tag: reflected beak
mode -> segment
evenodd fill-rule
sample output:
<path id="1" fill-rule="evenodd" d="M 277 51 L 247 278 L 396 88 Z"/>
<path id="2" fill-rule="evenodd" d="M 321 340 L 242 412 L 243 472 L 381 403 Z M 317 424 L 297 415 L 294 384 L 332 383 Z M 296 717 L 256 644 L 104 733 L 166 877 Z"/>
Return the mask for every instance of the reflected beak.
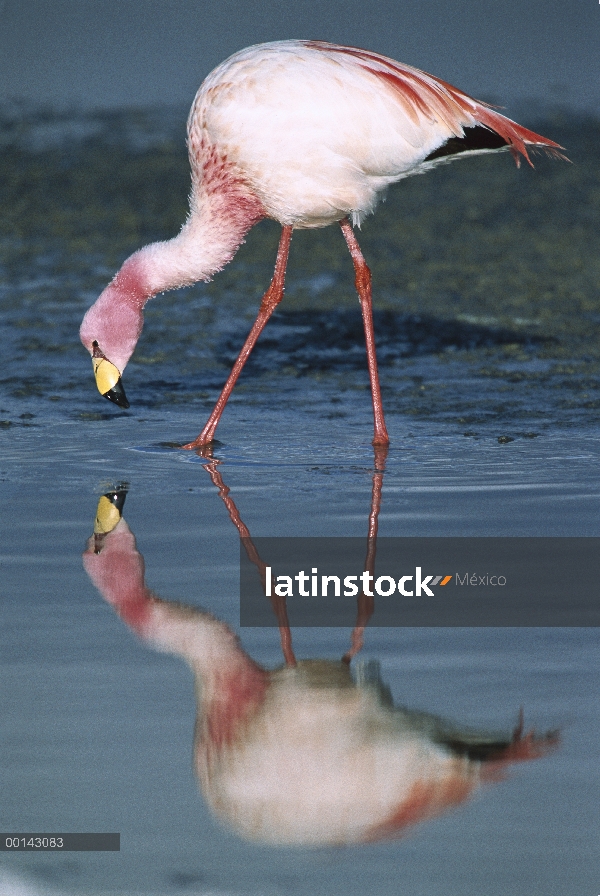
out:
<path id="1" fill-rule="evenodd" d="M 103 396 L 119 406 L 123 408 L 129 408 L 130 406 L 125 394 L 119 370 L 95 347 L 92 360 L 96 384 L 99 391 Z"/>
<path id="2" fill-rule="evenodd" d="M 126 495 L 126 488 L 119 488 L 114 491 L 101 496 L 98 503 L 94 525 L 94 531 L 95 553 L 100 553 L 104 537 L 115 529 L 122 517 L 122 512 Z"/>

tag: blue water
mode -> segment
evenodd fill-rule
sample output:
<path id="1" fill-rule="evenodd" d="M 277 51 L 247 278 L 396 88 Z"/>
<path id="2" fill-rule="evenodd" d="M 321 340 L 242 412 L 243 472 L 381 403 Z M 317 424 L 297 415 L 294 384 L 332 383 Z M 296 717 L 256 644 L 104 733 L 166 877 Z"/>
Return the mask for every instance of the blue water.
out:
<path id="1" fill-rule="evenodd" d="M 2 830 L 121 831 L 120 854 L 3 855 L 4 893 L 37 892 L 249 893 L 428 892 L 443 887 L 447 893 L 570 893 L 591 888 L 598 871 L 598 638 L 595 629 L 367 630 L 362 658 L 376 659 L 397 703 L 448 717 L 463 725 L 510 731 L 522 706 L 528 729 L 561 729 L 561 746 L 550 755 L 515 768 L 502 783 L 486 787 L 470 803 L 408 832 L 401 841 L 337 850 L 276 849 L 246 843 L 221 826 L 203 805 L 190 765 L 194 707 L 192 678 L 182 661 L 152 651 L 133 636 L 93 588 L 82 569 L 81 554 L 92 527 L 98 493 L 116 480 L 130 482 L 124 513 L 145 559 L 147 583 L 160 597 L 204 607 L 235 628 L 238 620 L 238 535 L 199 458 L 142 441 L 142 431 L 161 438 L 180 433 L 190 419 L 176 414 L 156 414 L 129 439 L 122 420 L 48 426 L 14 433 L 3 463 L 4 506 L 11 513 L 2 544 L 2 700 L 4 712 Z M 507 445 L 453 439 L 417 426 L 402 436 L 402 420 L 392 420 L 393 443 L 384 480 L 380 534 L 598 534 L 599 438 L 587 433 Z M 326 442 L 308 413 L 292 415 L 306 438 L 285 442 L 279 433 L 292 417 L 284 411 L 261 415 L 262 435 L 258 439 L 247 409 L 238 403 L 225 424 L 220 471 L 251 534 L 366 534 L 373 463 L 369 446 L 356 441 L 336 422 Z M 298 657 L 340 657 L 349 646 L 349 631 L 307 629 L 293 632 Z M 276 629 L 241 631 L 243 647 L 259 662 L 271 668 L 282 662 Z"/>
<path id="2" fill-rule="evenodd" d="M 124 515 L 146 564 L 146 583 L 160 598 L 204 608 L 239 632 L 244 650 L 269 669 L 282 663 L 277 629 L 239 629 L 238 534 L 201 457 L 168 446 L 192 438 L 200 430 L 268 277 L 276 231 L 268 225 L 215 284 L 157 300 L 125 383 L 133 407 L 123 413 L 96 395 L 89 360 L 76 342 L 79 318 L 125 254 L 154 235 L 147 221 L 137 232 L 125 214 L 111 225 L 90 202 L 90 227 L 77 244 L 69 228 L 74 209 L 51 206 L 46 224 L 33 209 L 23 212 L 23 230 L 2 242 L 0 301 L 3 355 L 0 407 L 0 493 L 2 502 L 0 668 L 0 831 L 120 831 L 120 853 L 0 854 L 0 893 L 7 896 L 82 894 L 451 894 L 457 896 L 597 893 L 599 880 L 600 654 L 596 629 L 368 629 L 358 663 L 376 659 L 396 704 L 445 717 L 463 726 L 510 733 L 523 707 L 526 731 L 560 731 L 560 746 L 542 758 L 510 767 L 504 780 L 486 786 L 464 805 L 408 830 L 400 840 L 334 849 L 276 848 L 244 841 L 209 812 L 197 787 L 191 761 L 195 706 L 192 676 L 181 660 L 153 650 L 134 635 L 96 591 L 83 569 L 81 556 L 92 530 L 99 495 L 120 483 L 129 483 Z M 383 346 L 382 381 L 392 443 L 383 480 L 379 533 L 386 536 L 599 536 L 600 457 L 595 334 L 586 360 L 581 336 L 564 325 L 558 342 L 544 342 L 507 320 L 472 323 L 468 296 L 462 311 L 446 293 L 438 316 L 415 322 L 409 292 L 391 300 L 389 283 L 382 302 L 394 311 Z M 217 432 L 219 471 L 251 535 L 366 536 L 374 470 L 367 374 L 359 362 L 350 275 L 344 256 L 308 255 L 299 236 L 287 316 L 280 317 L 272 338 L 236 390 Z M 349 630 L 299 629 L 292 634 L 298 658 L 339 658 L 349 648 Z M 347 277 L 347 314 L 317 319 L 322 337 L 299 314 L 336 303 Z M 341 356 L 325 332 L 327 320 L 346 342 Z M 55 165 L 45 136 L 35 165 Z M 581 290 L 593 314 L 596 297 L 581 278 L 572 288 Z M 316 339 L 316 348 L 302 346 L 302 332 Z M 456 328 L 449 336 L 444 323 L 455 315 Z M 543 335 L 553 334 L 550 318 L 544 318 Z M 37 187 L 29 170 L 29 196 Z"/>

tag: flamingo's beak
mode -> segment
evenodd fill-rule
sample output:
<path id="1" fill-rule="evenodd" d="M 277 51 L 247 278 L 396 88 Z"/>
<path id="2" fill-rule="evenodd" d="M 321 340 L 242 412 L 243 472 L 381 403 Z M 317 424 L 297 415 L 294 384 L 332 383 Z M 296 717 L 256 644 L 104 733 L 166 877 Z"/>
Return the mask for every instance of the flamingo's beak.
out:
<path id="1" fill-rule="evenodd" d="M 120 373 L 116 366 L 109 361 L 100 351 L 95 344 L 92 359 L 96 384 L 100 393 L 106 398 L 123 408 L 129 408 L 130 406 L 123 387 Z"/>
<path id="2" fill-rule="evenodd" d="M 126 495 L 126 487 L 120 487 L 114 491 L 101 496 L 98 503 L 94 525 L 94 545 L 95 553 L 99 553 L 102 547 L 104 536 L 113 531 L 122 518 L 122 512 Z"/>
<path id="3" fill-rule="evenodd" d="M 119 488 L 119 489 L 101 496 L 98 503 L 94 525 L 94 534 L 99 535 L 105 535 L 112 531 L 117 525 L 121 518 L 127 490 Z"/>

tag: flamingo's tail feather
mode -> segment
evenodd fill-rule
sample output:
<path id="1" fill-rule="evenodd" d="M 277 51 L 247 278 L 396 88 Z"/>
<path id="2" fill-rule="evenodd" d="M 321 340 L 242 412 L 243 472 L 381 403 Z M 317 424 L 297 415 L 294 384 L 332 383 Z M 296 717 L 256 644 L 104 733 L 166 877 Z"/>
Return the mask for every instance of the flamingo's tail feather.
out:
<path id="1" fill-rule="evenodd" d="M 528 148 L 542 151 L 555 158 L 569 161 L 565 155 L 559 151 L 564 148 L 559 144 L 523 127 L 483 104 L 478 103 L 476 109 L 476 117 L 480 124 L 498 136 L 510 150 L 517 165 L 520 165 L 520 156 L 524 157 L 528 163 L 532 165 L 528 152 Z"/>
<path id="2" fill-rule="evenodd" d="M 499 114 L 481 105 L 479 111 L 483 114 L 478 114 L 479 124 L 464 127 L 462 136 L 451 137 L 441 146 L 428 155 L 424 161 L 428 162 L 466 152 L 479 152 L 509 148 L 519 168 L 522 155 L 533 168 L 528 151 L 542 151 L 555 158 L 570 161 L 560 150 L 564 147 L 521 126 Z"/>

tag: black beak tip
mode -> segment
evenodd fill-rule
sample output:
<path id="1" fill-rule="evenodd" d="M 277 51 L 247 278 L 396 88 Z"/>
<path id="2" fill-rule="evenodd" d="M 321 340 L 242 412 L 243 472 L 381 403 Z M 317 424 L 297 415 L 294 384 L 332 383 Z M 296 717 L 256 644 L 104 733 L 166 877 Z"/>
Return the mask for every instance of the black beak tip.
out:
<path id="1" fill-rule="evenodd" d="M 130 407 L 130 403 L 127 400 L 121 379 L 119 379 L 112 389 L 103 394 L 103 396 L 120 407 L 126 409 Z"/>
<path id="2" fill-rule="evenodd" d="M 118 511 L 121 516 L 124 505 L 128 489 L 128 485 L 126 483 L 117 486 L 117 488 L 110 492 L 104 494 L 104 497 L 108 499 Z"/>

